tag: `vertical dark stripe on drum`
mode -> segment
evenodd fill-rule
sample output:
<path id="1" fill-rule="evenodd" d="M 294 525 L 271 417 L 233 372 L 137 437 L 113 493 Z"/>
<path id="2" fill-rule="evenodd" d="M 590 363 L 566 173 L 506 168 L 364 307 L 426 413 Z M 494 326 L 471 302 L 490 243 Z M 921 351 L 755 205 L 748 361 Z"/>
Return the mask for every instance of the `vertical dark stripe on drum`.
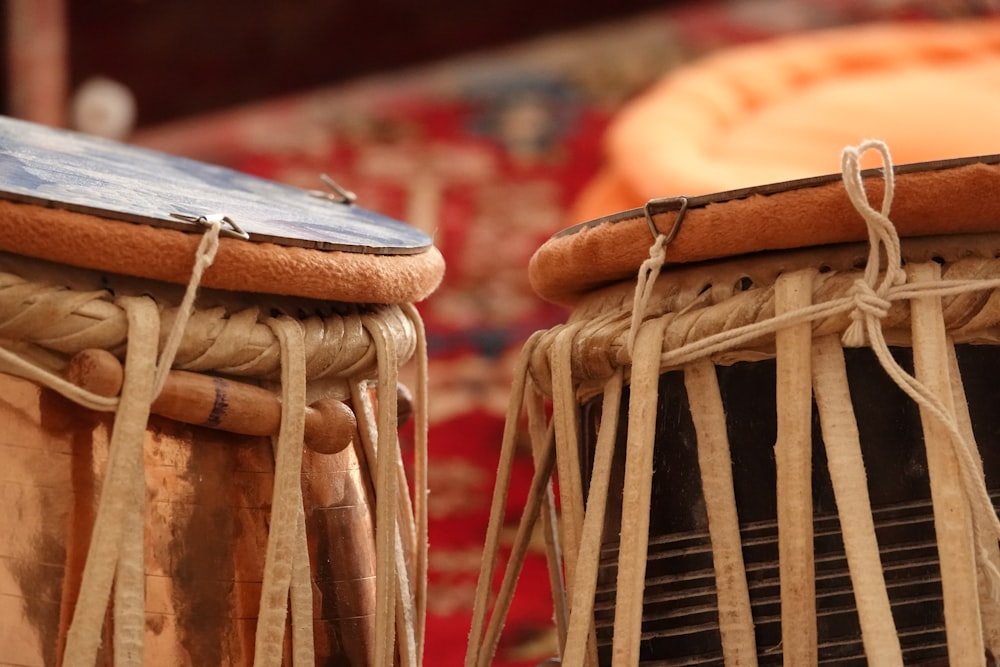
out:
<path id="1" fill-rule="evenodd" d="M 173 586 L 172 598 L 176 609 L 179 639 L 193 665 L 219 665 L 242 660 L 249 662 L 249 656 L 240 656 L 241 648 L 235 636 L 236 604 L 234 593 L 237 546 L 241 531 L 237 513 L 239 506 L 235 485 L 238 449 L 242 446 L 269 447 L 267 439 L 241 438 L 232 434 L 189 427 L 153 416 L 160 440 L 173 440 L 169 447 L 182 449 L 187 461 L 186 468 L 176 472 L 191 490 L 189 496 L 165 498 L 173 515 L 168 557 L 158 559 L 169 571 Z"/>
<path id="2" fill-rule="evenodd" d="M 225 391 L 225 380 L 216 376 L 211 376 L 213 381 L 214 395 L 212 408 L 208 416 L 203 423 L 204 426 L 213 428 L 218 427 L 229 406 L 228 400 Z"/>
<path id="3" fill-rule="evenodd" d="M 91 433 L 97 425 L 95 414 L 46 389 L 40 389 L 29 383 L 4 376 L 5 385 L 9 381 L 12 386 L 3 386 L 3 396 L 12 391 L 29 391 L 38 393 L 40 440 L 31 444 L 40 456 L 35 461 L 68 460 L 71 478 L 77 482 L 77 472 L 83 472 L 82 488 L 68 494 L 65 488 L 54 488 L 42 479 L 24 479 L 25 486 L 33 486 L 39 505 L 40 524 L 22 527 L 29 552 L 16 554 L 9 563 L 11 573 L 23 595 L 22 602 L 24 615 L 41 640 L 39 647 L 45 664 L 58 664 L 61 648 L 59 639 L 66 635 L 60 630 L 67 569 L 72 570 L 75 565 L 72 559 L 79 558 L 80 568 L 89 545 L 90 525 L 80 526 L 80 534 L 76 533 L 71 515 L 78 506 L 82 509 L 82 520 L 92 519 L 93 475 L 91 468 Z M 73 450 L 70 457 L 59 456 L 60 446 L 68 440 Z M 85 542 L 75 548 L 67 548 L 68 540 L 81 537 Z"/>

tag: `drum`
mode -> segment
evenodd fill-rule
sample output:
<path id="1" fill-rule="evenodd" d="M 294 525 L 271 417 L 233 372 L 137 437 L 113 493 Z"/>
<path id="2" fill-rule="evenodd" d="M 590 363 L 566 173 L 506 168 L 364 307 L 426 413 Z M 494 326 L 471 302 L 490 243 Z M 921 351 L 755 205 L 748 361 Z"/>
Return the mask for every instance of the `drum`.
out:
<path id="1" fill-rule="evenodd" d="M 1000 296 L 1000 155 L 893 167 L 885 143 L 868 142 L 844 150 L 841 174 L 687 198 L 669 198 L 565 230 L 543 245 L 532 260 L 531 277 L 540 295 L 572 309 L 567 323 L 533 335 L 522 353 L 512 396 L 466 665 L 489 665 L 514 588 L 521 558 L 539 524 L 548 546 L 561 665 L 982 665 L 1000 654 L 1000 524 L 993 506 L 1000 493 L 1000 436 L 994 377 L 1000 366 L 996 305 Z M 531 494 L 489 615 L 511 459 L 526 414 L 536 465 Z M 861 155 L 871 150 L 884 161 L 880 169 L 861 170 Z M 558 480 L 558 522 L 552 482 Z"/>
<path id="2" fill-rule="evenodd" d="M 418 665 L 421 656 L 426 563 L 426 410 L 423 386 L 414 387 L 416 468 L 412 503 L 400 455 L 396 421 L 405 415 L 397 384 L 399 366 L 414 358 L 419 382 L 426 376 L 426 351 L 416 302 L 431 293 L 442 276 L 443 260 L 428 238 L 414 229 L 355 205 L 351 195 L 331 181 L 329 190 L 308 192 L 205 164 L 9 119 L 0 119 L 0 441 L 3 506 L 0 515 L 0 663 L 24 665 L 162 665 L 281 664 Z"/>

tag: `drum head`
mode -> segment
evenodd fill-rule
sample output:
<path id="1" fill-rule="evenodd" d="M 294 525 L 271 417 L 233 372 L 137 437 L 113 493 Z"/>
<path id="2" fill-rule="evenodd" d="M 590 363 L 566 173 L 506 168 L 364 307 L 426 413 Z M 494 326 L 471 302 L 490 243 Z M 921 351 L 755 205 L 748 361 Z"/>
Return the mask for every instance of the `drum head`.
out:
<path id="1" fill-rule="evenodd" d="M 536 252 L 531 261 L 530 276 L 533 287 L 544 299 L 571 306 L 582 294 L 615 282 L 634 279 L 655 238 L 654 232 L 672 237 L 665 251 L 668 265 L 713 260 L 760 252 L 864 241 L 867 237 L 866 224 L 849 199 L 839 173 L 699 196 L 651 200 L 646 206 L 584 222 L 557 233 Z M 901 237 L 991 232 L 1000 229 L 1000 154 L 901 165 L 894 168 L 895 190 L 890 216 Z M 869 200 L 876 203 L 882 200 L 884 181 L 881 168 L 862 171 Z"/>
<path id="2" fill-rule="evenodd" d="M 410 226 L 352 204 L 338 201 L 336 193 L 311 192 L 213 165 L 72 132 L 0 117 L 0 198 L 113 219 L 187 231 L 197 231 L 197 217 L 223 214 L 245 232 L 251 241 L 326 250 L 380 254 L 413 254 L 425 251 L 432 243 L 426 235 Z"/>
<path id="3" fill-rule="evenodd" d="M 444 273 L 444 260 L 427 235 L 414 227 L 354 205 L 351 195 L 329 181 L 330 190 L 307 191 L 217 166 L 72 132 L 0 117 L 0 251 L 78 267 L 178 284 L 188 283 L 195 253 L 208 220 L 221 219 L 221 238 L 215 259 L 202 278 L 203 286 L 235 291 L 286 295 L 358 303 L 402 303 L 423 300 L 437 287 Z"/>

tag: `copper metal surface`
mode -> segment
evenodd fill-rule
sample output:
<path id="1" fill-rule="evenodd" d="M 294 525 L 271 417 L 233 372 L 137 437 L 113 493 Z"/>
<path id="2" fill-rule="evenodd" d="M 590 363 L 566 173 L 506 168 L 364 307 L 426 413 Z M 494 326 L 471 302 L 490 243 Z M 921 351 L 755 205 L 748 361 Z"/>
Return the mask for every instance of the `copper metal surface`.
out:
<path id="1" fill-rule="evenodd" d="M 234 665 L 251 664 L 274 476 L 271 439 L 239 435 L 179 423 L 153 416 L 147 429 L 144 453 L 146 481 L 146 622 L 145 665 Z M 24 665 L 57 665 L 73 610 L 106 461 L 112 416 L 92 412 L 23 380 L 0 374 L 0 569 L 0 663 Z M 341 665 L 368 665 L 374 636 L 374 537 L 371 492 L 353 448 L 326 456 L 304 451 L 303 490 L 314 591 L 314 622 L 318 662 Z M 111 665 L 110 621 L 99 664 Z"/>

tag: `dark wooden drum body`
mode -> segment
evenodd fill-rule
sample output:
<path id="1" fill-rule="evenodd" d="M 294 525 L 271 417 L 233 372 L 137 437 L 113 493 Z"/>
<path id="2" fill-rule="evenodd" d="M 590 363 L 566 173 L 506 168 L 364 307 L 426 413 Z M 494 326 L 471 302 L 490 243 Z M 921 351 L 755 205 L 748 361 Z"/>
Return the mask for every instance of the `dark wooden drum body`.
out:
<path id="1" fill-rule="evenodd" d="M 525 345 L 511 403 L 467 666 L 489 664 L 529 537 L 540 522 L 548 552 L 562 665 L 983 665 L 1000 652 L 1000 527 L 994 500 L 1000 497 L 1000 429 L 995 378 L 1000 368 L 1000 160 L 995 156 L 892 168 L 884 144 L 870 142 L 844 151 L 843 174 L 701 197 L 666 199 L 570 229 L 551 239 L 533 258 L 532 279 L 540 294 L 572 308 L 567 323 L 537 334 Z M 512 451 L 526 422 L 535 456 L 536 477 L 492 614 L 486 619 Z M 871 147 L 882 152 L 886 172 L 858 168 L 860 154 Z M 558 478 L 558 518 L 550 476 Z"/>
<path id="2" fill-rule="evenodd" d="M 710 476 L 729 473 L 738 528 L 748 619 L 758 665 L 790 664 L 784 653 L 783 632 L 814 631 L 816 664 L 869 664 L 847 553 L 828 452 L 843 456 L 842 450 L 830 450 L 823 437 L 845 426 L 836 420 L 852 414 L 862 474 L 842 483 L 840 500 L 867 501 L 884 587 L 904 665 L 936 664 L 949 657 L 930 465 L 920 406 L 889 377 L 870 347 L 843 347 L 833 332 L 851 322 L 829 320 L 812 332 L 842 354 L 848 402 L 833 407 L 840 415 L 822 414 L 816 402 L 824 389 L 814 364 L 805 394 L 809 406 L 795 448 L 806 464 L 797 472 L 811 504 L 809 532 L 812 554 L 790 549 L 791 557 L 811 558 L 812 604 L 815 616 L 788 627 L 787 588 L 782 593 L 779 525 L 781 484 L 779 422 L 789 413 L 778 377 L 778 348 L 765 341 L 718 355 L 708 372 L 714 375 L 728 448 L 724 472 L 705 450 L 707 435 L 694 424 L 714 409 L 702 395 L 689 396 L 690 366 L 664 370 L 658 380 L 651 465 L 648 534 L 638 659 L 641 664 L 724 664 L 719 587 L 728 587 L 713 553 L 719 499 L 708 496 L 702 483 Z M 678 310 L 665 335 L 689 336 L 693 325 L 701 336 L 725 331 L 726 323 L 774 298 L 774 275 L 805 271 L 802 284 L 816 295 L 832 295 L 860 278 L 865 248 L 830 248 L 814 271 L 805 267 L 818 256 L 810 250 L 675 270 L 663 277 L 673 285 L 652 298 L 689 305 Z M 994 325 L 987 299 L 964 296 L 940 305 L 958 326 L 949 323 L 945 359 L 953 355 L 950 383 L 975 438 L 985 487 L 994 498 L 1000 491 L 999 424 L 992 381 L 1000 367 L 1000 347 L 987 341 Z M 594 605 L 595 638 L 600 664 L 611 664 L 623 515 L 622 493 L 633 481 L 625 474 L 633 394 L 626 384 L 620 402 Z M 920 263 L 943 281 L 1000 278 L 996 236 L 964 238 L 964 251 L 951 239 L 903 241 L 903 253 L 911 267 Z M 906 373 L 915 374 L 912 325 L 908 309 L 894 308 L 882 322 L 891 355 Z M 598 395 L 581 404 L 581 470 L 584 498 L 588 492 L 605 397 Z M 629 296 L 631 287 L 609 287 L 583 300 L 567 326 Z M 935 489 L 939 499 L 967 494 L 955 470 L 950 490 Z M 966 593 L 977 594 L 976 566 L 967 570 Z M 990 620 L 993 602 L 981 590 L 980 615 Z M 580 333 L 573 345 L 587 350 L 587 333 Z M 974 520 L 958 511 L 950 522 Z M 996 637 L 997 628 L 983 627 L 984 637 Z M 937 483 L 945 476 L 938 461 Z"/>
<path id="3" fill-rule="evenodd" d="M 868 469 L 872 514 L 889 598 L 906 665 L 937 664 L 948 658 L 932 499 L 918 408 L 883 372 L 869 349 L 844 350 L 853 408 L 858 422 L 862 455 Z M 682 372 L 665 373 L 660 380 L 649 535 L 640 661 L 711 665 L 723 662 L 711 541 L 699 470 L 697 443 Z M 761 390 L 775 385 L 775 365 L 772 359 L 717 367 L 732 453 L 732 473 L 760 665 L 782 665 L 780 592 L 775 459 L 776 411 L 774 392 Z M 812 480 L 815 539 L 818 663 L 832 665 L 867 665 L 861 632 L 818 413 L 813 411 Z M 1000 497 L 1000 414 L 996 409 L 994 379 L 1000 371 L 1000 347 L 962 344 L 956 350 L 988 486 L 995 503 Z M 610 664 L 619 541 L 612 537 L 621 520 L 621 506 L 608 507 L 595 608 L 597 642 L 602 664 Z M 583 407 L 587 447 L 583 453 L 584 478 L 588 480 L 601 404 L 595 399 Z M 610 492 L 619 497 L 624 479 L 626 433 L 622 430 L 616 445 Z M 892 352 L 905 368 L 913 369 L 910 349 L 897 346 Z M 629 397 L 626 389 L 621 408 L 625 415 Z"/>

